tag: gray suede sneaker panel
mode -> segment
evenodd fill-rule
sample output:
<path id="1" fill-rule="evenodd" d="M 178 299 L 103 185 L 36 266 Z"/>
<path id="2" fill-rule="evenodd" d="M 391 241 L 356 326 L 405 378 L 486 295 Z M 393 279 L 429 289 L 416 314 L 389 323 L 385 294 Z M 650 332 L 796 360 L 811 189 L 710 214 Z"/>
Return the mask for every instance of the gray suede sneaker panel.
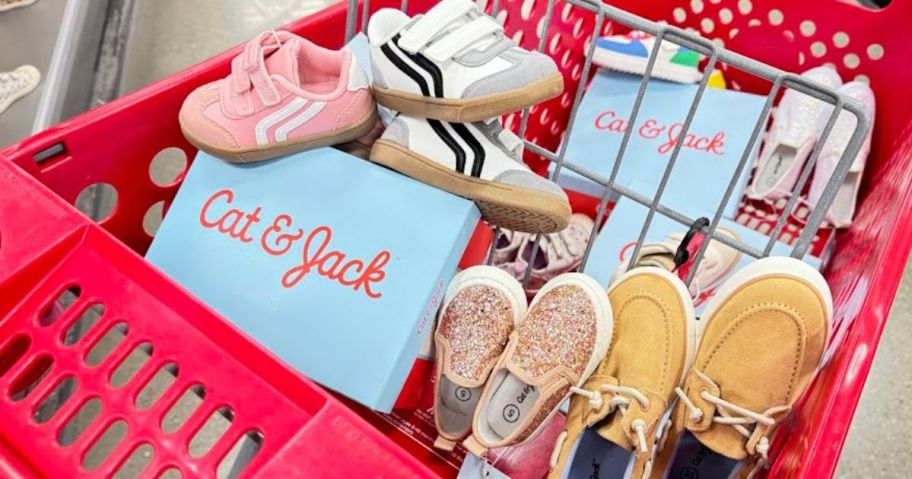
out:
<path id="1" fill-rule="evenodd" d="M 512 62 L 512 66 L 500 72 L 478 80 L 467 87 L 462 95 L 463 99 L 504 92 L 517 89 L 539 80 L 543 79 L 558 72 L 557 66 L 551 58 L 541 53 L 532 53 L 514 49 L 503 52 L 501 57 Z"/>
<path id="2" fill-rule="evenodd" d="M 391 141 L 405 147 L 409 147 L 408 136 L 408 128 L 404 121 L 396 118 L 387 126 L 381 138 L 385 140 Z"/>
<path id="3" fill-rule="evenodd" d="M 560 186 L 555 183 L 532 172 L 523 170 L 508 170 L 495 177 L 493 181 L 529 189 L 535 190 L 554 195 L 568 201 L 566 194 Z"/>

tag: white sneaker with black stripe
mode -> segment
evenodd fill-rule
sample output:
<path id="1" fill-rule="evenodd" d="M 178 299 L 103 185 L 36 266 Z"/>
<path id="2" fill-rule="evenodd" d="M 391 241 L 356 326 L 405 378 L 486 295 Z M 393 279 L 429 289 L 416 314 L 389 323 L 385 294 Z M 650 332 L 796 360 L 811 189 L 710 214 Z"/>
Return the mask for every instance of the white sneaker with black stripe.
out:
<path id="1" fill-rule="evenodd" d="M 368 28 L 373 74 L 373 91 L 377 102 L 393 110 L 411 115 L 453 122 L 480 121 L 513 112 L 558 95 L 563 91 L 563 78 L 553 60 L 545 54 L 524 50 L 505 35 L 503 29 L 495 20 L 484 14 L 471 0 L 443 0 L 424 15 L 411 18 L 399 10 L 383 9 L 373 14 Z"/>
<path id="2" fill-rule="evenodd" d="M 522 161 L 523 142 L 514 134 L 502 128 L 497 119 L 472 123 L 451 123 L 400 114 L 388 126 L 381 138 L 375 142 L 369 159 L 433 186 L 475 201 L 482 214 L 482 219 L 493 225 L 530 233 L 550 233 L 563 230 L 568 224 L 571 212 L 567 196 L 558 185 L 532 172 Z"/>

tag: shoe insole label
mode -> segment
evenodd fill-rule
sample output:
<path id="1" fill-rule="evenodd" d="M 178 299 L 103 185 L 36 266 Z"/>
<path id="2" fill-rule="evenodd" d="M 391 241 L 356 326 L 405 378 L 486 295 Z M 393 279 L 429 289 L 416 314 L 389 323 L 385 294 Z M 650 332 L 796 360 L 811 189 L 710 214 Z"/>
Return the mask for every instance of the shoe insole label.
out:
<path id="1" fill-rule="evenodd" d="M 439 410 L 436 412 L 442 429 L 453 434 L 460 434 L 470 428 L 473 415 L 482 391 L 482 387 L 471 388 L 460 386 L 450 381 L 446 376 L 441 376 L 438 388 L 438 394 L 440 395 Z"/>
<path id="2" fill-rule="evenodd" d="M 565 469 L 560 479 L 611 479 L 627 477 L 630 468 L 632 468 L 634 457 L 632 453 L 600 436 L 592 429 L 587 429 L 579 439 L 571 452 L 571 456 L 569 460 L 569 466 Z"/>
<path id="3" fill-rule="evenodd" d="M 511 435 L 533 409 L 533 407 L 538 400 L 539 394 L 535 387 L 524 382 L 512 374 L 508 374 L 494 392 L 489 405 L 486 418 L 494 432 L 502 438 Z"/>
<path id="4" fill-rule="evenodd" d="M 714 452 L 702 444 L 691 433 L 684 433 L 679 440 L 678 445 L 673 457 L 671 466 L 666 477 L 670 479 L 725 479 L 733 477 L 739 470 L 742 462 L 728 458 Z"/>

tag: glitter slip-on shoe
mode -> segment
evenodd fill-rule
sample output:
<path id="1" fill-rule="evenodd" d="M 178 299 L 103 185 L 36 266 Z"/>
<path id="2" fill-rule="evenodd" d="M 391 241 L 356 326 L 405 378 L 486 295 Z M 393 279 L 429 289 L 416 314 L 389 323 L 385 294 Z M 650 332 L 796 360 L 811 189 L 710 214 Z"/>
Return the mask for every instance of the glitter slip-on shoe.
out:
<path id="1" fill-rule="evenodd" d="M 676 389 L 677 401 L 672 411 L 667 440 L 661 440 L 655 465 L 656 477 L 715 477 L 738 478 L 749 477 L 767 462 L 771 436 L 813 379 L 820 365 L 831 329 L 832 303 L 830 291 L 823 277 L 812 267 L 796 259 L 785 257 L 770 257 L 753 262 L 724 283 L 718 294 L 709 302 L 701 318 L 703 333 L 693 366 L 688 373 L 682 387 Z"/>
<path id="2" fill-rule="evenodd" d="M 495 367 L 481 397 L 472 422 L 472 434 L 464 443 L 467 449 L 477 456 L 484 456 L 487 449 L 523 443 L 535 438 L 570 393 L 570 388 L 582 386 L 606 353 L 612 338 L 613 324 L 611 308 L 607 295 L 598 282 L 587 276 L 577 273 L 568 273 L 551 280 L 534 298 L 525 317 L 511 337 L 504 354 Z"/>
<path id="3" fill-rule="evenodd" d="M 607 292 L 614 315 L 614 336 L 608 354 L 582 388 L 573 388 L 565 430 L 558 438 L 552 457 L 549 479 L 587 479 L 591 477 L 618 478 L 649 478 L 657 438 L 667 417 L 666 413 L 678 387 L 692 364 L 697 342 L 697 326 L 691 299 L 684 282 L 667 270 L 655 267 L 641 267 L 627 273 Z"/>
<path id="4" fill-rule="evenodd" d="M 249 42 L 243 52 L 233 59 L 229 77 L 198 87 L 184 101 L 179 114 L 179 120 L 183 134 L 195 147 L 230 162 L 250 162 L 264 160 L 305 150 L 344 143 L 363 137 L 376 128 L 378 117 L 366 74 L 348 49 L 331 50 L 320 47 L 307 40 L 285 31 L 270 31 L 259 35 Z"/>
<path id="5" fill-rule="evenodd" d="M 475 266 L 458 273 L 452 280 L 445 294 L 435 334 L 436 366 L 434 417 L 439 436 L 434 447 L 452 451 L 454 444 L 469 435 L 473 415 L 484 385 L 491 371 L 502 354 L 511 334 L 526 312 L 526 298 L 521 286 L 515 278 L 494 266 Z"/>

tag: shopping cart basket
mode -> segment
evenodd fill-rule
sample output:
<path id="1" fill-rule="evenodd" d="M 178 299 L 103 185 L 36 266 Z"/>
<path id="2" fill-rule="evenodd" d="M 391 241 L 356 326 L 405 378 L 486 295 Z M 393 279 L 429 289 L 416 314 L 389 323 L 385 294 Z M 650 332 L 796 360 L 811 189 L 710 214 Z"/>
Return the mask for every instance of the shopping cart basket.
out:
<path id="1" fill-rule="evenodd" d="M 244 469 L 224 473 L 246 477 L 417 477 L 432 475 L 429 470 L 371 428 L 331 396 L 295 372 L 141 259 L 152 238 L 143 220 L 165 212 L 183 177 L 179 174 L 168 182 L 152 181 L 149 166 L 160 152 L 177 149 L 190 160 L 196 152 L 180 134 L 176 116 L 183 98 L 197 86 L 228 74 L 232 50 L 0 151 L 0 474 L 4 477 L 109 476 L 129 464 L 152 477 L 213 476 L 243 441 L 251 458 Z M 823 271 L 833 291 L 836 318 L 845 333 L 828 366 L 818 375 L 803 404 L 777 435 L 769 477 L 824 477 L 832 475 L 912 242 L 912 160 L 907 112 L 912 106 L 901 88 L 912 79 L 912 69 L 903 62 L 902 22 L 912 13 L 912 3 L 902 0 L 878 13 L 836 0 L 783 1 L 697 0 L 612 1 L 610 6 L 591 1 L 493 0 L 486 8 L 504 22 L 507 33 L 527 48 L 541 48 L 557 60 L 569 87 L 562 96 L 514 117 L 511 122 L 529 141 L 527 150 L 548 160 L 562 162 L 562 138 L 591 70 L 584 55 L 592 37 L 626 25 L 656 33 L 710 54 L 735 88 L 767 94 L 791 86 L 860 115 L 862 130 L 868 120 L 856 105 L 778 71 L 797 71 L 830 62 L 845 76 L 869 80 L 880 98 L 891 99 L 879 106 L 873 149 L 855 225 L 835 237 L 835 253 Z M 373 1 L 363 11 L 340 4 L 285 27 L 326 46 L 339 47 L 377 7 L 403 7 L 413 14 L 428 10 L 433 0 Z M 96 225 L 71 207 L 83 191 L 100 185 L 116 191 L 116 207 Z M 169 431 L 171 409 L 190 391 L 198 398 L 196 410 L 174 431 Z M 199 433 L 214 416 L 229 424 L 213 444 L 194 448 Z M 822 213 L 811 214 L 793 253 L 800 256 L 811 244 Z M 144 386 L 164 371 L 173 383 L 154 401 L 144 397 Z M 661 201 L 661 187 L 656 198 L 633 198 L 684 224 L 689 220 Z M 150 359 L 125 380 L 119 367 L 137 349 Z M 728 51 L 687 33 L 689 27 L 723 43 Z M 89 451 L 106 444 L 108 456 L 99 462 Z M 610 178 L 595 178 L 630 198 L 636 195 L 613 184 Z M 668 28 L 643 19 L 668 21 Z M 114 335 L 120 343 L 104 349 Z M 773 236 L 789 225 L 780 222 Z"/>

